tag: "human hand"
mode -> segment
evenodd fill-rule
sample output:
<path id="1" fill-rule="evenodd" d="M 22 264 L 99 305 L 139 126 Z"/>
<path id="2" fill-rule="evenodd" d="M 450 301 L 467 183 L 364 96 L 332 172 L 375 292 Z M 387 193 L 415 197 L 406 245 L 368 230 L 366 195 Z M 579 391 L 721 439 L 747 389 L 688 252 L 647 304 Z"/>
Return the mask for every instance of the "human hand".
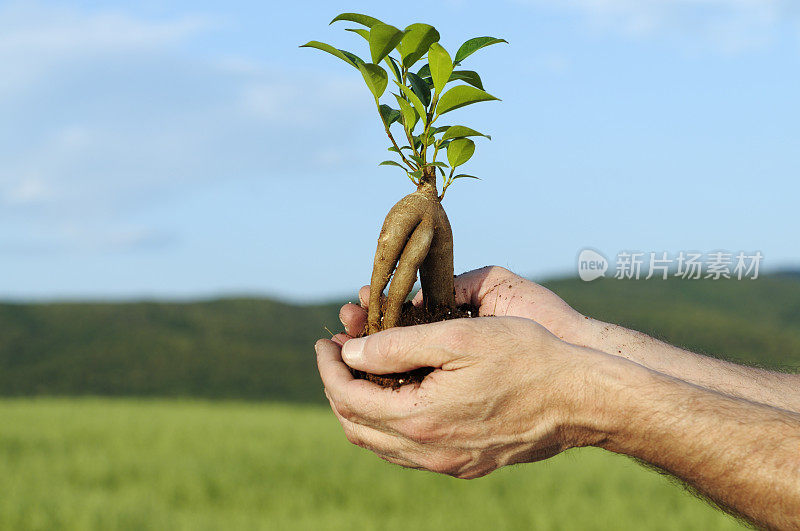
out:
<path id="1" fill-rule="evenodd" d="M 455 277 L 456 304 L 469 303 L 478 307 L 480 316 L 490 315 L 520 317 L 531 319 L 542 325 L 554 335 L 566 341 L 579 344 L 586 344 L 585 337 L 589 324 L 588 320 L 547 288 L 519 276 L 504 268 L 496 266 L 487 266 Z M 364 286 L 359 292 L 360 305 L 345 304 L 340 311 L 340 319 L 345 326 L 345 333 L 334 337 L 335 342 L 342 344 L 349 338 L 363 336 L 367 315 L 369 296 L 369 286 Z M 424 294 L 420 291 L 413 300 L 414 305 L 422 304 Z"/>
<path id="2" fill-rule="evenodd" d="M 550 457 L 570 447 L 594 444 L 603 437 L 598 423 L 601 416 L 590 412 L 597 407 L 592 368 L 607 355 L 563 342 L 531 320 L 508 316 L 454 320 L 417 326 L 390 329 L 363 338 L 347 340 L 342 348 L 333 341 L 321 340 L 315 345 L 319 370 L 332 407 L 351 442 L 369 449 L 384 459 L 408 467 L 425 469 L 462 478 L 477 478 L 507 464 L 534 461 Z M 353 377 L 347 367 L 378 374 L 408 371 L 420 367 L 436 368 L 418 385 L 406 385 L 395 391 Z"/>

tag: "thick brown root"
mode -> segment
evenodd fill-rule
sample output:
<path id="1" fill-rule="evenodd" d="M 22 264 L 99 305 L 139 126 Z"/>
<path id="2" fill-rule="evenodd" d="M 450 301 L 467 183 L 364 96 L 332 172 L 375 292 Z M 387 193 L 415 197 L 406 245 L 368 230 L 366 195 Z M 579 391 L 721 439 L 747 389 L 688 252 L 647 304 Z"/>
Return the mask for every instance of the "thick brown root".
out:
<path id="1" fill-rule="evenodd" d="M 380 298 L 390 279 L 406 244 L 425 212 L 425 203 L 420 204 L 420 197 L 410 194 L 394 205 L 387 215 L 380 233 L 373 265 L 373 270 L 370 285 L 370 299 L 368 317 L 368 334 L 379 331 L 381 323 L 381 311 Z"/>
<path id="2" fill-rule="evenodd" d="M 387 296 L 387 302 L 383 319 L 383 329 L 396 326 L 400 316 L 401 306 L 412 289 L 417 277 L 417 272 L 428 254 L 434 235 L 434 226 L 431 217 L 426 215 L 415 229 L 404 248 L 395 270 Z"/>
<path id="3" fill-rule="evenodd" d="M 434 175 L 430 174 L 418 190 L 400 200 L 389 212 L 384 222 L 378 241 L 370 287 L 370 300 L 366 333 L 371 334 L 384 329 L 396 326 L 401 308 L 412 288 L 419 269 L 426 308 L 433 309 L 439 306 L 455 307 L 453 275 L 453 252 L 452 233 L 449 221 L 437 195 Z M 382 316 L 380 300 L 393 272 L 394 276 L 387 297 L 384 315 Z"/>
<path id="4" fill-rule="evenodd" d="M 433 313 L 439 306 L 455 307 L 453 240 L 451 227 L 444 208 L 438 203 L 435 221 L 434 237 L 428 253 L 420 269 L 420 278 L 425 307 L 428 311 Z"/>

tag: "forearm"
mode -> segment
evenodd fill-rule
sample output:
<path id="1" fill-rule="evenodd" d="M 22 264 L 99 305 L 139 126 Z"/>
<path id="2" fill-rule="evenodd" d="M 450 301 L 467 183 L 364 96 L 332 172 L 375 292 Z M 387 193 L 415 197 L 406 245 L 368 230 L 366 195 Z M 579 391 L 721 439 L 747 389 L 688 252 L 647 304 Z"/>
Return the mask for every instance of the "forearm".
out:
<path id="1" fill-rule="evenodd" d="M 779 409 L 710 391 L 623 360 L 609 357 L 609 361 L 599 363 L 592 369 L 597 378 L 597 396 L 590 397 L 593 417 L 606 425 L 601 431 L 606 435 L 597 446 L 643 460 L 676 476 L 718 504 L 763 526 L 782 528 L 800 528 L 800 415 Z"/>
<path id="2" fill-rule="evenodd" d="M 690 352 L 657 340 L 645 334 L 627 329 L 620 326 L 589 319 L 578 333 L 574 334 L 571 342 L 625 358 L 650 369 L 692 384 L 732 396 L 800 413 L 800 375 L 775 372 L 736 364 Z"/>

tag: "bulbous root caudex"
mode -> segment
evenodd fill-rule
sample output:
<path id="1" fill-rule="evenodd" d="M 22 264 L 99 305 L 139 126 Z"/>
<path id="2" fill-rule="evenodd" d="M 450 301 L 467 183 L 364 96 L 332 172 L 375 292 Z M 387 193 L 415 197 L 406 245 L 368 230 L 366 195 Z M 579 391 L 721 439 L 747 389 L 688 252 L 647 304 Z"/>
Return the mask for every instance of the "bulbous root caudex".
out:
<path id="1" fill-rule="evenodd" d="M 367 335 L 397 325 L 402 307 L 416 280 L 419 270 L 425 308 L 432 313 L 440 306 L 455 307 L 452 229 L 436 189 L 435 167 L 428 167 L 416 191 L 408 195 L 395 204 L 386 216 L 378 240 L 370 286 L 370 296 L 367 326 Z M 391 278 L 391 282 L 383 307 L 381 303 L 382 294 Z"/>

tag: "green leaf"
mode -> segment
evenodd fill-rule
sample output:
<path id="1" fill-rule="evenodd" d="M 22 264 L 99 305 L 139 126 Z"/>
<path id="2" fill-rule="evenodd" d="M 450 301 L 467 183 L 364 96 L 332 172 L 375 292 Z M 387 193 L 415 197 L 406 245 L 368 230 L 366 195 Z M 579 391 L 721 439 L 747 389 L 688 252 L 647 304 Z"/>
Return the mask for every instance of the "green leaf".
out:
<path id="1" fill-rule="evenodd" d="M 425 108 L 427 108 L 431 101 L 430 87 L 422 78 L 411 72 L 407 72 L 407 78 L 410 82 L 412 91 L 418 96 Z"/>
<path id="2" fill-rule="evenodd" d="M 369 28 L 376 24 L 381 23 L 381 21 L 373 17 L 366 15 L 354 13 L 343 13 L 336 16 L 330 23 L 331 25 L 335 22 L 340 20 L 349 21 L 364 25 Z"/>
<path id="3" fill-rule="evenodd" d="M 392 69 L 395 75 L 396 80 L 400 81 L 401 77 L 401 73 L 400 70 L 396 61 L 393 57 L 389 56 L 385 57 L 385 61 Z"/>
<path id="4" fill-rule="evenodd" d="M 424 79 L 425 78 L 430 78 L 431 76 L 430 67 L 427 63 L 421 67 L 417 73 L 418 76 Z"/>
<path id="5" fill-rule="evenodd" d="M 379 107 L 379 110 L 384 123 L 388 128 L 391 124 L 400 119 L 401 114 L 399 110 L 391 108 L 390 106 L 382 103 Z"/>
<path id="6" fill-rule="evenodd" d="M 468 127 L 464 126 L 456 125 L 448 128 L 447 132 L 443 135 L 441 139 L 442 141 L 450 139 L 461 138 L 473 136 L 481 136 L 487 138 L 491 141 L 491 137 L 483 134 Z"/>
<path id="7" fill-rule="evenodd" d="M 424 165 L 425 164 L 425 160 L 420 156 L 412 154 L 410 154 L 409 157 L 410 158 L 415 162 L 420 165 Z"/>
<path id="8" fill-rule="evenodd" d="M 369 41 L 369 30 L 361 28 L 360 29 L 346 28 L 346 31 L 349 31 L 357 34 L 364 38 L 368 43 Z"/>
<path id="9" fill-rule="evenodd" d="M 486 36 L 484 37 L 478 37 L 468 40 L 462 44 L 456 54 L 455 63 L 459 63 L 467 57 L 483 47 L 502 42 L 507 44 L 507 40 Z"/>
<path id="10" fill-rule="evenodd" d="M 475 150 L 475 145 L 472 140 L 465 138 L 452 140 L 447 149 L 447 157 L 451 167 L 455 168 L 467 162 L 472 156 Z"/>
<path id="11" fill-rule="evenodd" d="M 413 177 L 419 179 L 422 177 L 422 171 L 420 170 L 416 170 L 414 171 L 409 173 L 408 175 L 411 177 Z"/>
<path id="12" fill-rule="evenodd" d="M 480 178 L 472 175 L 463 174 L 459 174 L 459 175 L 454 176 L 452 180 L 455 180 L 461 178 L 469 178 L 474 179 L 481 180 Z"/>
<path id="13" fill-rule="evenodd" d="M 388 166 L 390 165 L 399 167 L 405 170 L 406 170 L 406 168 L 398 162 L 390 160 L 387 160 L 380 163 L 379 166 Z"/>
<path id="14" fill-rule="evenodd" d="M 428 146 L 432 145 L 435 141 L 436 140 L 433 134 L 429 131 L 427 135 L 423 134 L 420 135 L 420 138 L 424 145 Z"/>
<path id="15" fill-rule="evenodd" d="M 373 63 L 377 64 L 393 50 L 403 37 L 403 32 L 396 27 L 382 23 L 376 23 L 371 28 L 369 34 L 369 43 L 372 60 Z"/>
<path id="16" fill-rule="evenodd" d="M 445 163 L 438 161 L 435 162 L 430 162 L 425 165 L 430 166 L 434 166 L 442 168 L 444 168 L 449 167 Z"/>
<path id="17" fill-rule="evenodd" d="M 351 53 L 334 47 L 328 44 L 317 41 L 311 41 L 299 47 L 306 47 L 315 48 L 329 53 L 341 59 L 357 69 L 358 65 L 365 63 L 360 58 Z"/>
<path id="18" fill-rule="evenodd" d="M 398 95 L 394 94 L 400 107 L 400 111 L 402 118 L 402 122 L 405 128 L 412 132 L 417 122 L 417 114 L 409 102 Z"/>
<path id="19" fill-rule="evenodd" d="M 416 110 L 420 117 L 426 117 L 426 109 L 419 97 L 408 87 L 400 83 L 395 82 L 400 88 Z"/>
<path id="20" fill-rule="evenodd" d="M 362 64 L 365 63 L 361 58 L 352 53 L 345 50 L 340 50 L 350 61 L 356 65 Z"/>
<path id="21" fill-rule="evenodd" d="M 434 27 L 427 24 L 417 23 L 407 26 L 405 35 L 399 45 L 398 49 L 401 55 L 403 64 L 406 68 L 409 68 L 427 53 L 431 44 L 439 41 L 440 34 Z"/>
<path id="22" fill-rule="evenodd" d="M 459 70 L 453 72 L 450 77 L 449 81 L 454 81 L 458 80 L 463 81 L 482 90 L 484 88 L 480 77 L 477 72 L 473 71 L 463 70 Z"/>
<path id="23" fill-rule="evenodd" d="M 358 66 L 367 85 L 377 101 L 381 97 L 385 90 L 388 83 L 388 76 L 385 70 L 376 64 L 364 63 Z"/>
<path id="24" fill-rule="evenodd" d="M 437 116 L 455 109 L 478 102 L 494 100 L 499 100 L 499 99 L 479 89 L 466 85 L 460 85 L 452 88 L 447 92 L 442 95 L 437 106 Z"/>
<path id="25" fill-rule="evenodd" d="M 448 81 L 453 70 L 453 63 L 451 58 L 447 51 L 442 46 L 437 43 L 433 43 L 429 48 L 428 57 L 429 68 L 432 76 L 436 93 L 441 94 L 445 86 Z"/>
<path id="26" fill-rule="evenodd" d="M 413 149 L 409 146 L 401 146 L 399 150 L 393 146 L 388 148 L 389 151 L 392 151 L 400 154 L 401 150 L 411 150 Z"/>

